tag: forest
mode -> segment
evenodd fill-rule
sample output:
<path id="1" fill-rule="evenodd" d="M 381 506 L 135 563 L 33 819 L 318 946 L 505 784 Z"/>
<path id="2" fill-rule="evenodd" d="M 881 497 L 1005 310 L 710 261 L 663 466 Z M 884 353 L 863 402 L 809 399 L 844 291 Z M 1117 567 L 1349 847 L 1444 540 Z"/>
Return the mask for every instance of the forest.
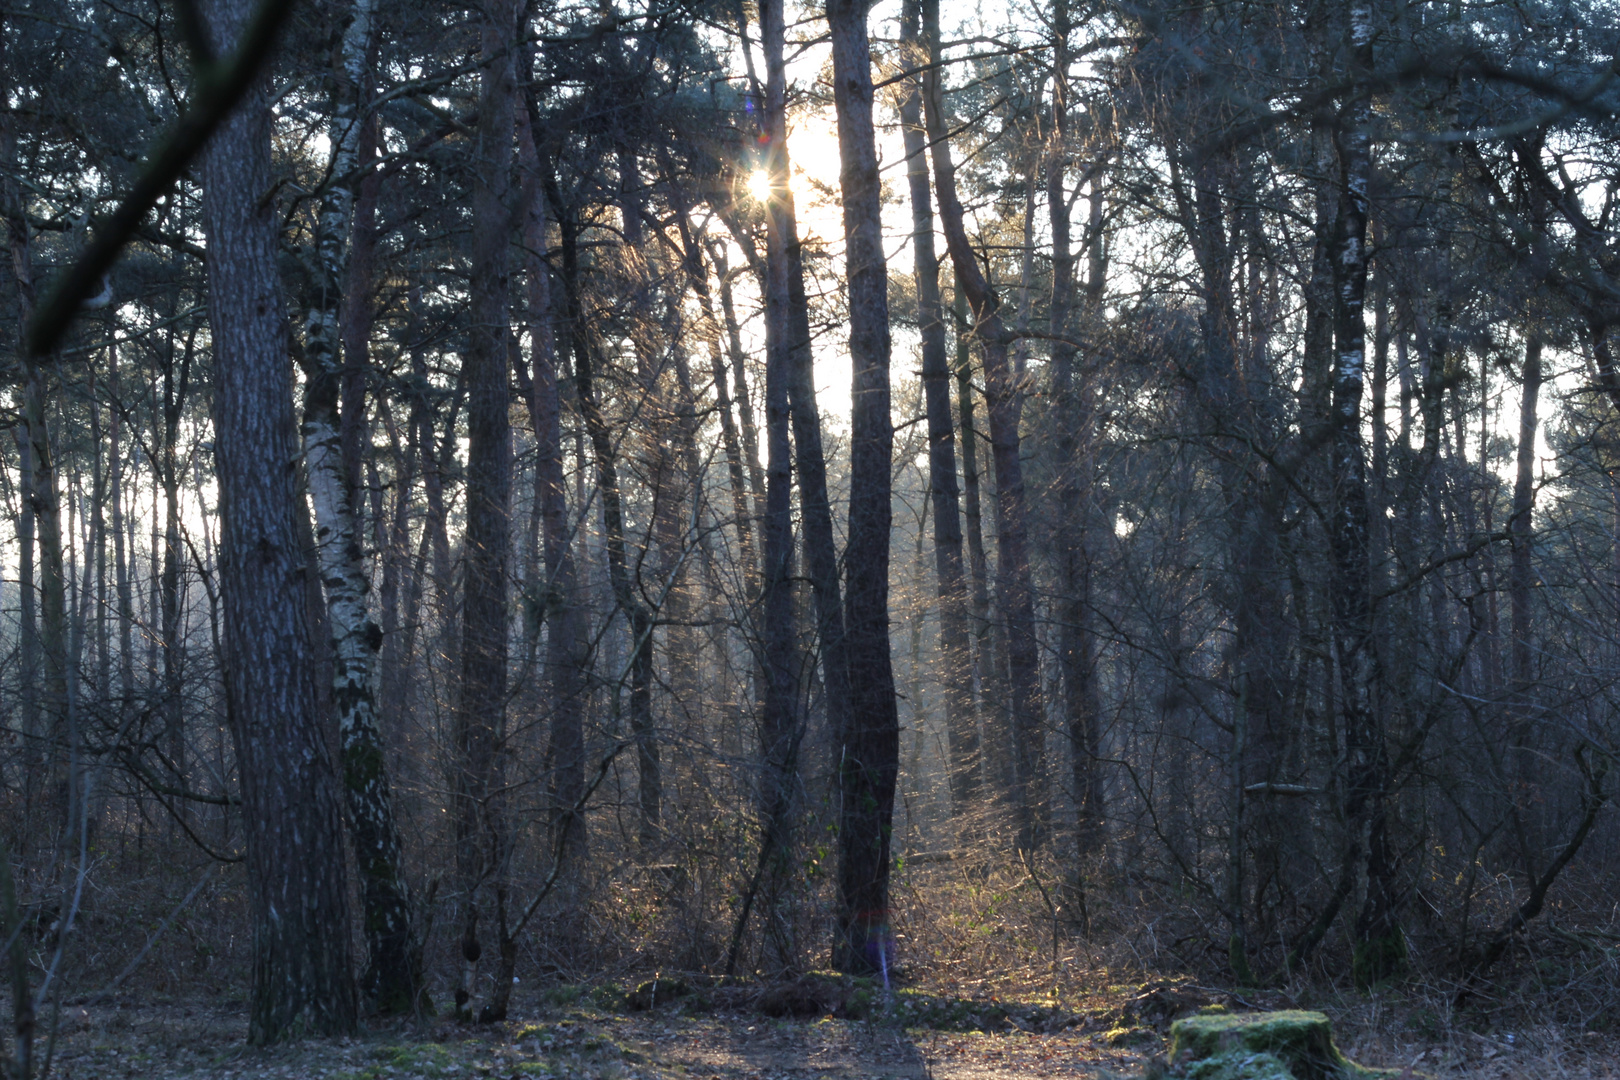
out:
<path id="1" fill-rule="evenodd" d="M 1380 1061 L 1413 1071 L 1380 1031 L 1447 1040 L 1425 1068 L 1487 1076 L 1472 1039 L 1536 1057 L 1502 1075 L 1536 1075 L 1566 1042 L 1620 1058 L 1620 831 L 1609 808 L 1620 741 L 1620 16 L 1612 0 L 823 0 L 421 0 L 5 0 L 0 5 L 0 375 L 0 952 L 6 1076 L 87 1076 L 132 1007 L 209 1008 L 249 1048 L 410 1029 L 488 1038 L 548 1009 L 575 1025 L 641 1012 L 856 1018 L 930 1008 L 940 1030 L 1112 1032 L 1092 1045 L 1137 1046 L 1188 1010 L 1325 1008 Z"/>

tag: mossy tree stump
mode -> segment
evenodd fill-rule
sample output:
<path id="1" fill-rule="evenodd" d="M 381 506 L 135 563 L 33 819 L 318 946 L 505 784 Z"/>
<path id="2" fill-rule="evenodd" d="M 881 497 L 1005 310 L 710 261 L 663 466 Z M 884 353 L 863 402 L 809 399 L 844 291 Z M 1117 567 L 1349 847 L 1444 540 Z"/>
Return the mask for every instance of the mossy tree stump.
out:
<path id="1" fill-rule="evenodd" d="M 1188 1080 L 1368 1080 L 1399 1075 L 1397 1071 L 1365 1068 L 1346 1059 L 1333 1042 L 1329 1019 L 1323 1013 L 1297 1010 L 1263 1013 L 1201 1015 L 1180 1020 L 1172 1024 L 1168 1074 Z"/>

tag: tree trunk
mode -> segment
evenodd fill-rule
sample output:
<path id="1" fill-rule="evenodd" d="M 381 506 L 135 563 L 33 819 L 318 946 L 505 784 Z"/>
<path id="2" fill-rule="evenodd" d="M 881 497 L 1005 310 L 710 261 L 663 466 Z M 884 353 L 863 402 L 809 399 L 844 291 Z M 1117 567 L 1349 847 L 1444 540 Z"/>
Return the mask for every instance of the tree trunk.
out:
<path id="1" fill-rule="evenodd" d="M 746 366 L 747 355 L 743 349 L 735 309 L 730 273 L 723 259 L 723 248 L 716 247 L 715 256 L 721 306 L 727 334 L 727 351 L 732 366 L 733 392 L 738 410 L 743 452 L 748 466 L 751 487 L 756 505 L 764 502 L 767 497 L 765 475 L 759 453 L 757 426 L 747 383 Z"/>
<path id="2" fill-rule="evenodd" d="M 886 977 L 893 945 L 888 924 L 888 887 L 893 804 L 898 765 L 899 726 L 889 639 L 888 571 L 890 562 L 892 430 L 890 414 L 888 279 L 882 238 L 881 195 L 873 119 L 873 87 L 864 0 L 829 0 L 827 11 L 831 34 L 841 167 L 840 179 L 845 239 L 850 350 L 853 367 L 849 530 L 846 554 L 845 629 L 849 664 L 850 714 L 841 739 L 836 739 L 840 781 L 840 908 L 833 960 L 839 969 L 880 972 Z"/>
<path id="3" fill-rule="evenodd" d="M 515 116 L 515 43 L 518 12 L 515 0 L 501 0 L 485 10 L 480 47 L 486 63 L 481 80 L 472 202 L 468 339 L 462 367 L 467 390 L 468 435 L 459 700 L 454 723 L 457 878 L 464 905 L 462 933 L 463 977 L 455 995 L 458 1014 L 471 1019 L 472 975 L 482 950 L 478 942 L 479 894 L 486 886 L 494 893 L 503 968 L 506 961 L 505 891 L 508 849 L 498 757 L 506 734 L 509 518 L 512 461 L 508 353 L 509 208 Z M 502 1021 L 511 986 L 497 978 L 494 994 L 479 1016 L 482 1021 Z"/>
<path id="4" fill-rule="evenodd" d="M 22 725 L 22 825 L 17 842 L 25 845 L 40 829 L 36 811 L 40 793 L 37 786 L 42 773 L 45 740 L 39 688 L 40 642 L 35 558 L 38 514 L 36 509 L 34 456 L 31 418 L 39 409 L 32 404 L 37 370 L 31 365 L 24 382 L 24 415 L 15 432 L 19 456 L 19 513 L 17 522 L 19 597 L 19 693 Z M 29 225 L 14 174 L 17 164 L 13 114 L 0 115 L 0 153 L 7 171 L 0 179 L 10 267 L 16 294 L 18 326 L 17 351 L 24 353 L 24 337 L 34 306 Z M 29 856 L 26 846 L 17 852 L 24 860 Z"/>
<path id="5" fill-rule="evenodd" d="M 770 2 L 761 10 L 762 44 L 767 69 L 766 124 L 770 143 L 779 148 L 779 157 L 773 156 L 772 196 L 766 211 L 769 225 L 780 239 L 786 297 L 785 330 L 789 361 L 789 395 L 802 524 L 804 563 L 814 596 L 828 723 L 836 742 L 848 723 L 850 699 L 845 622 L 828 490 L 819 411 L 814 389 L 812 343 L 801 246 L 793 196 L 787 184 L 788 158 L 786 145 L 784 31 L 780 5 Z"/>
<path id="6" fill-rule="evenodd" d="M 766 455 L 761 530 L 760 634 L 761 638 L 760 747 L 763 772 L 759 791 L 763 833 L 754 883 L 744 896 L 733 934 L 725 971 L 734 972 L 748 916 L 757 894 L 763 893 L 766 921 L 774 920 L 777 895 L 791 872 L 792 797 L 797 775 L 797 755 L 804 728 L 797 707 L 794 661 L 796 626 L 793 583 L 792 466 L 790 389 L 795 369 L 792 277 L 800 269 L 792 252 L 797 241 L 792 215 L 785 119 L 784 16 L 782 0 L 767 0 L 759 5 L 761 36 L 768 68 L 761 141 L 765 146 L 765 168 L 770 182 L 764 286 L 766 363 L 765 382 Z M 729 284 L 722 275 L 722 306 L 738 372 L 742 360 Z M 752 424 L 746 398 L 740 401 L 746 432 Z"/>
<path id="7" fill-rule="evenodd" d="M 533 172 L 533 189 L 524 223 L 531 351 L 526 399 L 536 444 L 535 493 L 540 509 L 546 582 L 543 597 L 547 634 L 546 687 L 550 697 L 549 790 L 553 847 L 564 867 L 558 874 L 569 897 L 588 856 L 586 821 L 579 804 L 585 789 L 585 747 L 584 724 L 586 651 L 566 492 L 551 282 L 546 257 L 548 251 L 546 181 L 532 131 L 539 117 L 533 112 L 517 127 L 523 166 Z"/>
<path id="8" fill-rule="evenodd" d="M 182 630 L 182 575 L 183 555 L 180 528 L 180 483 L 178 449 L 181 419 L 190 387 L 190 375 L 195 354 L 195 335 L 188 334 L 177 374 L 172 349 L 168 350 L 162 381 L 163 410 L 156 481 L 161 485 L 164 502 L 161 577 L 159 582 L 162 689 L 160 704 L 167 758 L 177 786 L 184 788 L 187 783 L 187 747 L 184 705 L 185 645 Z M 171 811 L 184 822 L 190 817 L 190 806 L 183 800 L 176 800 Z"/>
<path id="9" fill-rule="evenodd" d="M 1366 232 L 1369 206 L 1372 43 L 1372 7 L 1363 0 L 1357 0 L 1349 12 L 1349 49 L 1354 85 L 1338 119 L 1335 135 L 1339 164 L 1338 218 L 1335 231 L 1335 361 L 1331 403 L 1333 493 L 1331 543 L 1333 565 L 1329 591 L 1335 650 L 1337 654 L 1348 765 L 1344 813 L 1365 860 L 1365 898 L 1355 926 L 1353 973 L 1358 986 L 1370 987 L 1400 972 L 1406 959 L 1404 937 L 1396 919 L 1397 890 L 1387 832 L 1388 761 L 1376 689 L 1378 674 L 1373 632 L 1367 487 L 1361 407 L 1365 378 L 1364 300 L 1367 274 Z"/>
<path id="10" fill-rule="evenodd" d="M 959 280 L 955 280 L 954 297 L 956 406 L 962 443 L 963 514 L 968 568 L 971 658 L 977 690 L 974 725 L 981 729 L 980 756 L 980 786 L 990 783 L 993 799 L 1004 800 L 1011 786 L 1005 723 L 1007 695 L 998 662 L 1000 631 L 992 624 L 987 555 L 984 540 L 977 421 L 974 393 L 967 302 Z"/>
<path id="11" fill-rule="evenodd" d="M 977 799 L 979 780 L 979 735 L 973 707 L 972 670 L 967 622 L 967 599 L 950 383 L 926 149 L 926 136 L 922 116 L 922 84 L 918 78 L 900 102 L 913 224 L 913 251 L 922 355 L 921 371 L 928 428 L 930 497 L 932 502 L 935 564 L 940 610 L 940 660 L 944 673 L 949 780 L 953 815 L 962 816 Z M 919 0 L 908 0 L 902 24 L 903 38 L 913 52 L 906 62 L 914 62 L 922 53 Z"/>
<path id="12" fill-rule="evenodd" d="M 370 579 L 366 571 L 357 491 L 359 446 L 344 447 L 344 431 L 359 428 L 354 415 L 364 411 L 363 376 L 359 395 L 344 393 L 345 372 L 339 345 L 344 336 L 362 372 L 370 303 L 369 259 L 350 260 L 349 232 L 370 232 L 370 221 L 352 222 L 353 175 L 361 163 L 364 125 L 359 116 L 375 9 L 374 0 L 356 0 L 343 38 L 334 80 L 330 126 L 333 183 L 325 190 L 318 210 L 311 277 L 315 284 L 305 322 L 306 399 L 302 434 L 321 580 L 324 585 L 332 662 L 330 695 L 337 717 L 342 757 L 343 784 L 352 827 L 369 961 L 361 989 L 379 1012 L 391 1015 L 416 1008 L 423 990 L 420 954 L 403 866 L 403 848 L 395 821 L 377 701 L 376 666 L 384 634 L 369 612 Z"/>
<path id="13" fill-rule="evenodd" d="M 1527 329 L 1512 517 L 1509 523 L 1511 554 L 1509 580 L 1512 680 L 1511 694 L 1510 777 L 1515 824 L 1527 876 L 1535 874 L 1527 853 L 1533 848 L 1528 813 L 1535 798 L 1533 687 L 1535 679 L 1531 636 L 1532 626 L 1534 474 L 1538 400 L 1543 378 L 1542 359 L 1543 341 L 1535 326 Z"/>
<path id="14" fill-rule="evenodd" d="M 315 705 L 296 525 L 294 426 L 283 309 L 278 287 L 275 207 L 262 198 L 270 188 L 270 117 L 265 74 L 215 133 L 203 158 L 204 222 L 209 253 L 209 317 L 215 357 L 215 444 L 223 526 L 220 582 L 225 612 L 228 713 L 236 741 L 253 917 L 253 998 L 249 1021 L 249 1041 L 261 1045 L 295 1033 L 350 1034 L 357 1026 L 339 815 L 331 763 Z M 225 53 L 242 28 L 252 5 L 244 0 L 212 0 L 207 6 L 217 51 Z"/>
<path id="15" fill-rule="evenodd" d="M 1053 262 L 1050 313 L 1052 407 L 1054 411 L 1057 510 L 1050 547 L 1058 569 L 1058 593 L 1055 598 L 1059 665 L 1063 679 L 1063 714 L 1070 745 L 1071 774 L 1076 811 L 1075 850 L 1077 883 L 1084 878 L 1083 865 L 1098 855 L 1102 840 L 1102 797 L 1098 767 L 1101 721 L 1095 671 L 1095 643 L 1089 624 L 1091 572 L 1087 537 L 1091 496 L 1092 388 L 1083 381 L 1077 386 L 1073 320 L 1077 290 L 1075 260 L 1071 247 L 1070 198 L 1064 186 L 1067 159 L 1069 34 L 1072 28 L 1067 0 L 1054 0 L 1052 29 L 1054 50 L 1053 117 L 1046 171 Z M 1095 300 L 1102 290 L 1100 170 L 1093 170 L 1092 231 L 1087 240 L 1092 254 L 1093 280 L 1087 281 L 1087 295 Z M 1096 303 L 1087 304 L 1086 316 L 1097 318 Z"/>
<path id="16" fill-rule="evenodd" d="M 108 391 L 114 403 L 109 415 L 109 478 L 110 528 L 113 535 L 115 584 L 119 633 L 119 675 L 118 684 L 120 700 L 128 707 L 134 689 L 134 606 L 123 504 L 123 470 L 121 390 L 117 372 L 117 348 L 115 343 L 109 347 Z"/>
<path id="17" fill-rule="evenodd" d="M 665 351 L 657 338 L 651 304 L 652 290 L 646 267 L 641 212 L 641 184 L 634 147 L 620 150 L 620 208 L 625 248 L 620 256 L 629 276 L 633 325 L 630 331 L 640 394 L 637 410 L 646 420 L 639 471 L 646 479 L 652 498 L 652 513 L 644 553 L 652 553 L 653 584 L 650 591 L 642 577 L 649 560 L 637 558 L 633 577 L 627 569 L 621 597 L 631 634 L 629 721 L 637 752 L 638 800 L 638 844 L 647 856 L 658 846 L 662 828 L 663 791 L 661 750 L 652 704 L 655 669 L 654 632 L 659 612 L 643 599 L 650 594 L 656 598 L 664 592 L 667 571 L 674 566 L 679 546 L 679 496 L 674 494 L 676 472 L 667 443 L 670 436 L 669 409 L 661 388 L 662 362 Z"/>
<path id="18" fill-rule="evenodd" d="M 1021 393 L 1009 357 L 1010 336 L 999 313 L 1000 301 L 981 271 L 967 235 L 950 152 L 939 71 L 935 66 L 925 76 L 925 111 L 941 218 L 951 259 L 974 316 L 974 329 L 983 351 L 986 377 L 986 399 L 996 483 L 996 518 L 998 545 L 997 592 L 999 610 L 1007 625 L 1008 680 L 1012 719 L 1013 801 L 1017 826 L 1016 842 L 1020 851 L 1032 852 L 1040 840 L 1039 827 L 1044 808 L 1036 803 L 1044 763 L 1044 714 L 1034 613 L 1034 590 L 1027 535 L 1027 515 L 1018 426 Z M 938 1 L 923 0 L 924 28 L 931 63 L 939 58 Z"/>

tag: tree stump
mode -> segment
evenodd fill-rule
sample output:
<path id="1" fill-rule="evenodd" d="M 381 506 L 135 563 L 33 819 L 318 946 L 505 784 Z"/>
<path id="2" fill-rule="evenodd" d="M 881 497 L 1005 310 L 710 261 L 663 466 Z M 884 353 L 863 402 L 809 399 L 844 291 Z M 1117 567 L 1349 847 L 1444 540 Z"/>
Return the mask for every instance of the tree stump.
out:
<path id="1" fill-rule="evenodd" d="M 1366 1068 L 1346 1059 L 1333 1042 L 1330 1022 L 1323 1013 L 1295 1010 L 1263 1013 L 1197 1015 L 1172 1024 L 1168 1064 L 1149 1073 L 1186 1080 L 1369 1080 L 1400 1075 L 1398 1071 Z"/>

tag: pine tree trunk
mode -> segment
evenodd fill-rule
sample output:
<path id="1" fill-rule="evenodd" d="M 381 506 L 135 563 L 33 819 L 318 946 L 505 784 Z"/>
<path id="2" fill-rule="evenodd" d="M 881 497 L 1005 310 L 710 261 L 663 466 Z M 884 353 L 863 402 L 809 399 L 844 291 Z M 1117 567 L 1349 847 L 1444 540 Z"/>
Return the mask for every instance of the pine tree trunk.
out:
<path id="1" fill-rule="evenodd" d="M 898 766 L 899 726 L 889 637 L 889 581 L 893 428 L 890 415 L 888 281 L 882 235 L 881 196 L 874 128 L 870 49 L 864 0 L 830 0 L 826 9 L 832 38 L 834 96 L 839 136 L 849 324 L 849 347 L 853 366 L 849 529 L 846 553 L 845 627 L 851 712 L 841 740 L 835 740 L 840 781 L 840 908 L 833 964 L 842 969 L 888 973 L 893 945 L 887 918 L 893 805 Z"/>
<path id="2" fill-rule="evenodd" d="M 209 252 L 209 318 L 215 358 L 215 443 L 223 525 L 221 573 L 229 709 L 238 758 L 253 924 L 253 990 L 248 1040 L 261 1045 L 295 1033 L 349 1034 L 356 1024 L 339 809 L 332 768 L 314 699 L 296 519 L 294 423 L 284 315 L 278 285 L 275 208 L 261 199 L 270 186 L 270 117 L 266 95 L 268 76 L 260 77 L 238 110 L 223 122 L 203 156 L 204 222 Z M 219 52 L 240 33 L 252 5 L 244 0 L 213 0 L 206 6 Z"/>
<path id="3" fill-rule="evenodd" d="M 122 409 L 116 406 L 109 413 L 109 478 L 110 528 L 113 535 L 114 555 L 114 570 L 119 636 L 119 668 L 118 689 L 120 700 L 128 705 L 134 690 L 134 606 L 123 504 L 123 490 Z M 121 390 L 117 372 L 117 348 L 115 343 L 109 346 L 108 391 L 114 402 L 119 404 Z"/>
<path id="4" fill-rule="evenodd" d="M 997 647 L 1003 635 L 992 621 L 987 552 L 984 539 L 977 410 L 975 406 L 968 306 L 958 279 L 954 291 L 956 409 L 961 433 L 963 507 L 969 588 L 970 639 L 974 677 L 977 687 L 974 725 L 981 729 L 980 756 L 980 787 L 990 787 L 992 801 L 1004 802 L 1012 785 L 1006 725 L 1007 689 L 997 660 L 1006 651 Z"/>
<path id="5" fill-rule="evenodd" d="M 715 258 L 722 312 L 727 333 L 727 348 L 732 370 L 734 396 L 738 409 L 744 455 L 748 466 L 751 487 L 756 505 L 763 503 L 767 497 L 765 476 L 760 457 L 757 426 L 746 377 L 746 356 L 741 343 L 740 330 L 736 316 L 730 274 L 723 260 L 723 249 L 716 247 Z"/>
<path id="6" fill-rule="evenodd" d="M 788 167 L 785 102 L 784 17 L 779 3 L 768 3 L 760 9 L 762 46 L 767 70 L 765 135 L 780 154 L 772 157 L 772 195 L 767 210 L 768 226 L 780 239 L 786 310 L 782 327 L 787 336 L 790 412 L 803 534 L 803 559 L 814 598 L 828 725 L 837 741 L 849 721 L 850 695 L 842 593 L 837 567 L 837 552 L 829 499 L 818 402 L 815 396 L 808 300 L 805 288 L 803 260 L 793 196 L 787 184 Z"/>
<path id="7" fill-rule="evenodd" d="M 182 560 L 180 525 L 180 482 L 178 452 L 179 427 L 190 386 L 190 374 L 195 353 L 195 338 L 188 335 L 177 378 L 171 349 L 163 376 L 163 410 L 156 481 L 161 485 L 164 502 L 161 574 L 159 582 L 162 693 L 160 703 L 166 752 L 176 785 L 184 788 L 187 782 L 188 756 L 184 704 L 185 644 L 182 638 Z M 185 823 L 192 810 L 185 800 L 175 800 L 171 811 Z"/>
<path id="8" fill-rule="evenodd" d="M 663 594 L 667 575 L 678 554 L 680 501 L 668 444 L 670 433 L 668 405 L 661 388 L 663 350 L 652 327 L 651 284 L 646 270 L 641 212 L 641 182 L 634 149 L 626 147 L 620 151 L 620 208 L 625 248 L 622 258 L 630 276 L 632 318 L 636 323 L 630 331 L 640 395 L 638 410 L 646 420 L 639 471 L 646 480 L 653 497 L 652 518 L 645 543 L 653 559 L 637 558 L 633 576 L 627 566 L 619 593 L 631 633 L 629 721 L 637 752 L 638 845 L 648 857 L 658 845 L 662 829 L 663 784 L 660 738 L 656 729 L 652 701 L 655 666 L 654 635 L 659 613 L 643 599 Z M 625 539 L 621 525 L 621 547 Z"/>
<path id="9" fill-rule="evenodd" d="M 69 780 L 68 637 L 67 582 L 63 553 L 60 499 L 54 453 L 46 419 L 44 370 L 37 364 L 30 364 L 25 374 L 23 415 L 30 448 L 29 458 L 32 469 L 29 487 L 38 547 L 39 638 L 41 671 L 42 735 L 46 748 L 45 775 L 50 789 L 45 794 L 54 830 L 66 822 L 69 809 Z"/>
<path id="10" fill-rule="evenodd" d="M 471 1017 L 472 978 L 481 950 L 478 939 L 479 897 L 487 888 L 495 902 L 502 964 L 506 959 L 505 891 L 508 851 L 500 766 L 507 705 L 509 516 L 512 461 L 508 350 L 509 209 L 515 116 L 515 43 L 518 11 L 514 0 L 501 0 L 486 9 L 480 46 L 485 62 L 481 82 L 472 201 L 468 337 L 462 367 L 467 393 L 468 458 L 466 472 L 459 689 L 454 725 L 457 880 L 464 905 L 462 929 L 463 974 L 455 995 L 458 1014 Z M 497 978 L 494 994 L 481 1011 L 480 1020 L 502 1021 L 511 986 Z"/>

